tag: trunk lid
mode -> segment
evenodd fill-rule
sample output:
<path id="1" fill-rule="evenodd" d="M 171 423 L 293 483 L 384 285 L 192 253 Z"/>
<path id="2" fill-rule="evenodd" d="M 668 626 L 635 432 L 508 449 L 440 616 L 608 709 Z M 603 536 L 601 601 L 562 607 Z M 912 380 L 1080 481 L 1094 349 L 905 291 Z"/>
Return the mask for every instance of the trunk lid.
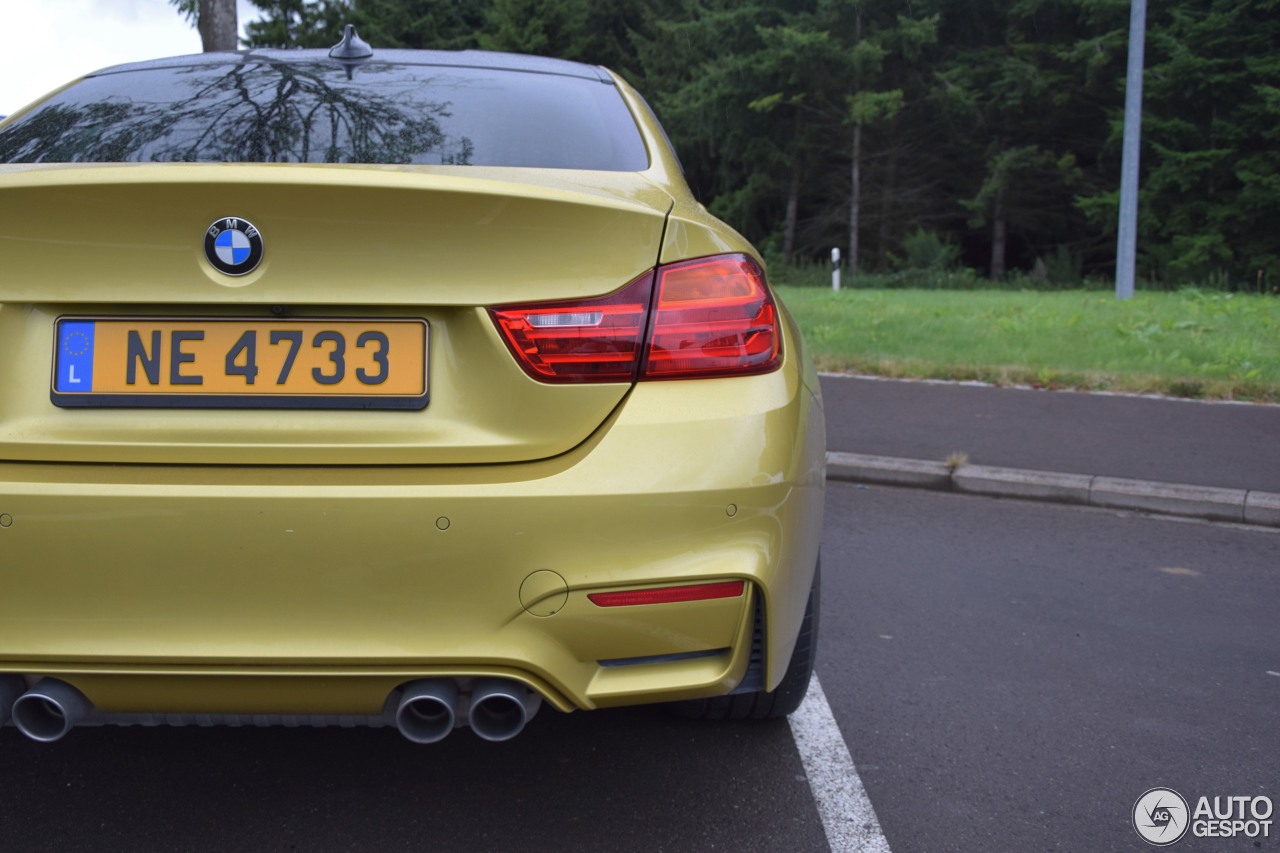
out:
<path id="1" fill-rule="evenodd" d="M 485 311 L 486 305 L 597 296 L 617 290 L 657 263 L 671 197 L 640 174 L 491 168 L 311 166 L 248 164 L 135 164 L 110 166 L 0 166 L 0 458 L 12 460 L 210 464 L 454 464 L 518 462 L 562 454 L 588 437 L 625 397 L 629 384 L 551 386 L 531 380 L 514 361 Z M 195 396 L 160 407 L 54 405 L 51 401 L 54 357 L 67 358 L 54 331 L 60 317 L 101 323 L 124 318 L 145 328 L 257 328 L 262 352 L 273 323 L 354 320 L 382 329 L 401 321 L 427 321 L 426 407 L 394 410 L 291 408 L 255 401 L 259 408 L 204 408 Z M 205 232 L 223 217 L 243 217 L 262 233 L 261 265 L 243 277 L 220 274 L 205 257 Z M 172 364 L 176 343 L 163 357 L 150 349 L 150 332 L 135 332 L 148 350 L 130 353 L 138 374 L 192 371 L 194 365 Z"/>

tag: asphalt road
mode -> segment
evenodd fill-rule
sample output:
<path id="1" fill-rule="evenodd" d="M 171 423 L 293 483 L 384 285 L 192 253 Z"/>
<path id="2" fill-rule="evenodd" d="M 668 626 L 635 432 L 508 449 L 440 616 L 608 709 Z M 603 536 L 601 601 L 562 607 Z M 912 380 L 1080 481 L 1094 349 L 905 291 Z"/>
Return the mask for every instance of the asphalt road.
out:
<path id="1" fill-rule="evenodd" d="M 1280 588 L 1280 533 L 1257 529 L 1172 521 L 1102 511 L 833 483 L 827 506 L 819 676 L 892 851 L 1147 850 L 1128 822 L 1133 802 L 1148 788 L 1166 784 L 1187 796 L 1265 794 L 1280 800 L 1280 676 Z M 390 730 L 78 729 L 53 746 L 30 743 L 11 728 L 0 731 L 0 850 L 48 851 L 611 850 L 823 850 L 828 843 L 788 724 L 702 724 L 644 709 L 565 716 L 544 710 L 512 743 L 489 745 L 463 731 L 429 748 L 410 744 Z M 1258 847 L 1243 839 L 1178 843 L 1174 851 L 1280 850 L 1280 829 Z"/>
<path id="2" fill-rule="evenodd" d="M 966 453 L 972 464 L 1280 493 L 1280 406 L 1221 403 L 932 383 L 826 376 L 822 377 L 829 450 L 941 462 L 954 452 Z"/>
<path id="3" fill-rule="evenodd" d="M 1280 532 L 1127 515 L 1104 511 L 883 488 L 831 487 L 828 493 L 820 678 L 894 853 L 910 851 L 1099 851 L 1148 849 L 1130 826 L 1130 810 L 1143 791 L 1165 785 L 1186 796 L 1266 795 L 1280 802 L 1280 676 L 1280 634 Z M 1280 850 L 1279 822 L 1260 849 L 1244 839 L 1198 842 L 1188 837 L 1170 850 Z"/>
<path id="4" fill-rule="evenodd" d="M 50 747 L 28 742 L 11 728 L 0 733 L 0 849 L 7 851 L 217 851 L 494 851 L 587 850 L 652 851 L 725 850 L 795 851 L 825 849 L 824 835 L 786 721 L 754 726 L 706 726 L 648 709 L 564 715 L 544 710 L 518 738 L 505 744 L 487 744 L 464 730 L 428 747 L 409 743 L 393 730 L 82 728 Z"/>

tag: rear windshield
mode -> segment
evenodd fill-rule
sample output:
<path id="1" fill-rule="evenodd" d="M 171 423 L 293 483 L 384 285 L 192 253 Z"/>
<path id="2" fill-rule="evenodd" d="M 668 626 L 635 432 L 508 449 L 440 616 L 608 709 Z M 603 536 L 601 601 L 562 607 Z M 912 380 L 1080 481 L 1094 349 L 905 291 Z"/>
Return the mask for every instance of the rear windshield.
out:
<path id="1" fill-rule="evenodd" d="M 238 63 L 136 68 L 93 76 L 56 95 L 0 129 L 0 163 L 95 162 L 284 162 L 502 166 L 628 171 L 647 169 L 648 156 L 634 121 L 615 86 L 593 79 L 522 71 L 373 62 L 349 70 L 332 61 L 274 61 L 251 56 Z"/>

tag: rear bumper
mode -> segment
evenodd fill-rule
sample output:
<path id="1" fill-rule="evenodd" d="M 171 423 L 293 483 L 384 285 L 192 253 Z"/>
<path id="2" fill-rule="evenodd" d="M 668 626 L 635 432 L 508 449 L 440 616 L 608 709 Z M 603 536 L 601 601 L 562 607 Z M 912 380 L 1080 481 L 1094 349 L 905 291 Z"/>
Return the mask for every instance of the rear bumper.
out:
<path id="1" fill-rule="evenodd" d="M 729 693 L 746 673 L 757 597 L 765 615 L 765 685 L 780 681 L 801 620 L 820 538 L 823 495 L 823 429 L 820 403 L 793 369 L 765 376 L 686 383 L 642 383 L 592 438 L 568 454 L 536 463 L 486 466 L 303 468 L 0 464 L 0 672 L 57 677 L 74 685 L 105 713 L 380 714 L 392 688 L 416 678 L 498 675 L 523 682 L 562 711 Z M 594 591 L 736 579 L 749 581 L 741 597 L 679 604 L 600 608 L 586 598 Z"/>

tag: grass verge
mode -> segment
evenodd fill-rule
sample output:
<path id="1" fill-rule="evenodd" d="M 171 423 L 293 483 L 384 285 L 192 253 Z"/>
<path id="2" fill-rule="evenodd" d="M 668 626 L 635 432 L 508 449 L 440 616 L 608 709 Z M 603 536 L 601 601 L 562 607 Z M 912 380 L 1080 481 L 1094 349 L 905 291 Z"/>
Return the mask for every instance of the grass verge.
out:
<path id="1" fill-rule="evenodd" d="M 1280 402 L 1280 300 L 1275 297 L 1198 291 L 1140 294 L 1127 302 L 1097 291 L 1037 291 L 841 290 L 782 285 L 776 289 L 804 331 L 819 369 L 896 377 L 971 380 L 1042 387 L 1150 393 L 1196 398 Z"/>

